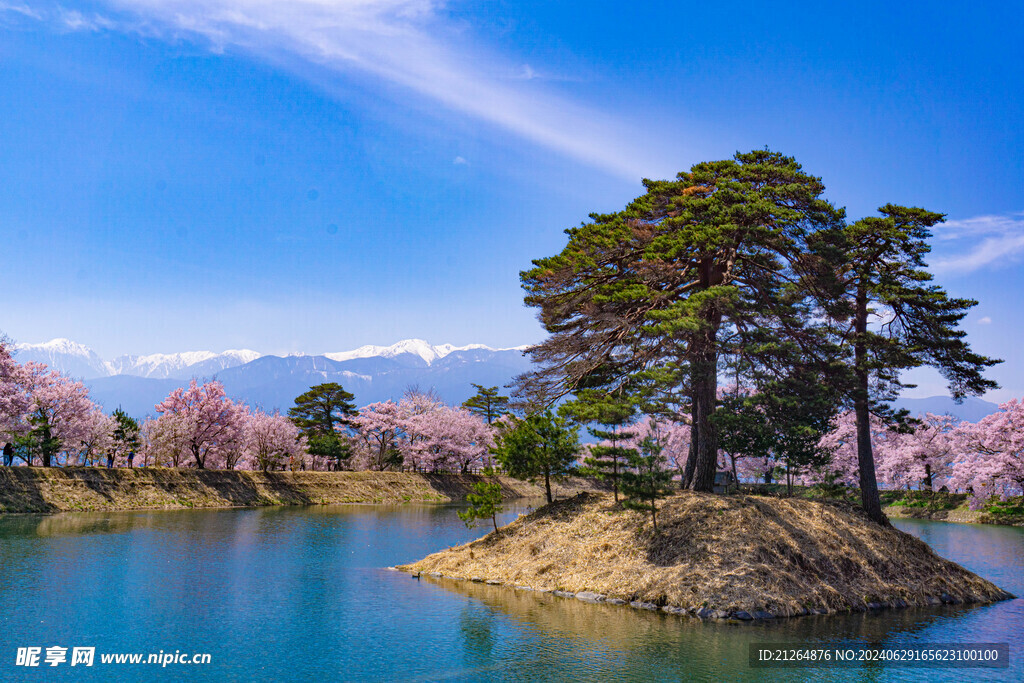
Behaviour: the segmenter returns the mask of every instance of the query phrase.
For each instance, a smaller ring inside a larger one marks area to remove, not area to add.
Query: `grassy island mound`
[[[603,601],[707,618],[757,619],[911,606],[990,602],[1014,597],[951,561],[939,557],[927,544],[906,533],[874,524],[853,508],[806,500],[748,496],[723,496],[686,492],[667,498],[659,514],[659,534],[653,534],[649,517],[619,508],[608,494],[586,493],[545,506],[474,542],[440,552],[398,569],[422,575],[498,583],[597,602]]]

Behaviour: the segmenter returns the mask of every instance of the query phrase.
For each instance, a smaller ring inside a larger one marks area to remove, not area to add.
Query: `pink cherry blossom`
[[[493,431],[482,418],[462,408],[439,406],[430,411],[411,415],[405,419],[403,426],[407,442],[405,450],[406,462],[415,469],[428,469],[432,471],[445,471],[464,472],[491,464],[489,453],[493,443]]]
[[[176,451],[186,450],[190,457],[187,463],[200,469],[224,467],[232,469],[242,455],[242,431],[248,412],[248,408],[229,399],[221,383],[212,380],[200,386],[194,378],[187,389],[177,388],[162,402],[154,406],[162,417],[173,416],[173,430],[165,430],[165,435],[173,432],[181,441],[173,445]]]
[[[41,437],[47,440],[48,446],[39,449],[41,465],[66,464],[69,456],[80,453],[84,442],[91,436],[90,431],[92,414],[99,409],[89,398],[88,389],[80,382],[69,378],[41,363],[29,362],[24,366],[25,376],[25,386],[28,396],[28,406],[22,418],[24,432],[31,428],[42,431]],[[57,463],[51,462],[51,457],[56,457]]]
[[[102,412],[97,406],[85,417],[84,432],[76,464],[83,465],[101,464],[105,455],[109,453],[115,454],[115,464],[120,465],[126,464],[126,453],[115,453],[114,431],[117,425],[116,420],[112,417]]]
[[[945,485],[951,473],[951,468],[958,442],[957,434],[958,420],[950,415],[937,415],[929,413],[919,418],[922,423],[915,427],[913,433],[897,433],[889,430],[882,436],[876,457],[878,479],[891,488],[938,488]]]
[[[244,426],[244,443],[245,455],[241,466],[251,469],[273,469],[291,459],[299,463],[306,454],[305,440],[301,437],[298,429],[290,419],[277,413],[271,414],[256,411],[249,414]]]
[[[24,431],[27,425],[23,422],[23,417],[27,411],[29,402],[26,387],[28,378],[25,369],[13,359],[9,345],[0,339],[0,441],[5,443]]]
[[[401,456],[400,446],[404,436],[405,414],[393,400],[371,404],[362,409],[352,421],[357,433],[355,461],[357,465],[370,470],[384,470],[391,466],[393,460]]]
[[[950,481],[953,487],[972,491],[972,506],[978,507],[992,496],[997,496],[1003,499],[1024,494],[1024,402],[1014,399],[1000,405],[999,411],[984,418],[976,424],[963,424],[955,431],[959,441],[960,455],[953,464]]]

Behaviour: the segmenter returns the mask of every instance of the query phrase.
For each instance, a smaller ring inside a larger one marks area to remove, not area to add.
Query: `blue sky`
[[[563,231],[595,211],[613,211],[641,192],[640,177],[669,177],[699,161],[766,146],[794,156],[826,183],[828,197],[857,218],[890,201],[947,213],[951,222],[937,232],[933,262],[939,281],[953,294],[982,302],[964,323],[977,350],[1008,360],[994,374],[1006,387],[992,398],[1024,395],[1024,364],[1017,359],[1024,248],[1024,12],[1016,2],[760,3],[479,2],[412,0],[115,0],[83,3],[0,0],[0,202],[2,330],[19,342],[70,336],[104,355],[247,347],[266,353],[333,351],[416,336],[440,343],[512,346],[541,340],[543,332],[523,304],[517,275],[532,259],[554,253],[564,244]],[[938,393],[935,378],[924,374],[920,394]]]

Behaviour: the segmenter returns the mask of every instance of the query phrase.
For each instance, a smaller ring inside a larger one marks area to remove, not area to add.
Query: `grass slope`
[[[151,468],[117,469],[76,467],[58,468],[0,467],[0,513],[51,512],[113,510],[361,503],[445,502],[463,499],[475,483],[486,478],[476,475],[453,475],[388,472],[264,472]],[[507,477],[497,477],[506,498],[538,497],[544,495],[541,487]],[[570,495],[591,485],[583,480],[569,480],[562,489],[562,495]]]

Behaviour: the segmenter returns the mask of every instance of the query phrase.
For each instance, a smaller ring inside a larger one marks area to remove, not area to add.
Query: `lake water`
[[[217,681],[452,680],[807,680],[1024,680],[1024,599],[977,607],[948,607],[738,624],[713,623],[466,582],[417,580],[385,568],[482,535],[486,528],[466,530],[451,507],[406,505],[31,515],[0,516],[0,680],[213,680]],[[871,664],[857,669],[765,670],[748,666],[748,643],[766,641],[816,643],[869,642],[879,644],[1010,642],[1012,667],[1007,670],[894,669]],[[940,554],[957,561],[1017,595],[1024,595],[1024,529],[900,520],[895,525],[928,541]],[[101,653],[160,653],[210,653],[210,665],[101,664]],[[39,668],[16,667],[17,647],[42,647]],[[94,666],[69,666],[73,647],[96,647]],[[67,647],[68,661],[51,668],[43,660],[49,646]],[[526,509],[519,506],[503,516],[506,522]]]

